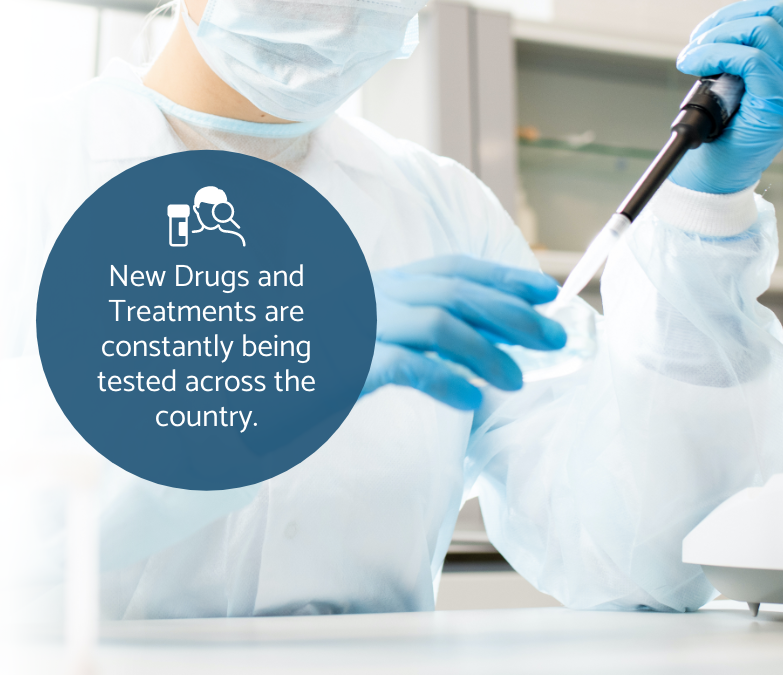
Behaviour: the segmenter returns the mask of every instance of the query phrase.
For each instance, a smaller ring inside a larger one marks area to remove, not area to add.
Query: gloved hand
[[[504,266],[464,256],[444,256],[373,274],[377,305],[377,339],[374,357],[362,396],[386,384],[406,385],[417,389],[455,408],[467,410],[478,408],[482,399],[481,392],[446,366],[425,356],[424,352],[434,352],[447,359],[464,365],[491,384],[503,390],[516,390],[522,386],[522,374],[513,360],[492,343],[503,342],[540,350],[562,349],[566,342],[566,333],[559,324],[538,314],[531,306],[554,300],[558,289],[555,281],[542,273]]]
[[[702,192],[727,193],[739,191],[755,184],[763,172],[783,147],[783,18],[783,3],[770,0],[744,0],[720,9],[699,25],[692,35],[692,41],[680,54],[677,65],[682,72],[698,76],[728,73],[742,77],[747,88],[738,113],[719,139],[688,152],[671,175],[671,180],[678,185]]]

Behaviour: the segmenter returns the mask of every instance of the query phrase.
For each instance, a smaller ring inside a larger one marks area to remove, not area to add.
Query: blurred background
[[[345,114],[361,116],[392,133],[462,162],[492,188],[535,250],[543,269],[561,281],[669,136],[669,125],[694,79],[676,72],[675,61],[695,24],[730,1],[716,0],[476,0],[465,2],[432,0],[421,14],[421,44],[410,60],[390,62],[342,107]],[[0,57],[4,66],[6,102],[62,95],[100,73],[112,58],[121,58],[141,68],[150,63],[167,38],[172,26],[172,8],[151,0],[3,0],[4,20],[0,26]],[[487,539],[477,501],[469,500],[460,517],[441,581],[438,609],[455,609],[557,605],[553,599],[536,591],[507,565]],[[783,199],[783,161],[779,158],[762,178],[758,191],[777,206]],[[778,267],[763,302],[783,316],[783,269]],[[600,310],[596,282],[582,295]]]

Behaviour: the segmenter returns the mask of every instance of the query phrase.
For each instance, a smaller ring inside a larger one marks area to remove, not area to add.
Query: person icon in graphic
[[[193,209],[202,228],[190,232],[194,234],[207,230],[216,230],[237,236],[242,242],[243,248],[246,244],[244,238],[240,233],[230,229],[225,229],[221,226],[230,223],[238,229],[241,227],[234,221],[234,207],[227,199],[226,192],[214,186],[208,186],[200,189],[195,195]]]

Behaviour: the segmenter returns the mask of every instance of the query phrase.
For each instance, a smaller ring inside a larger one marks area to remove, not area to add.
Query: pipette
[[[669,140],[611,218],[591,243],[582,257],[567,278],[556,299],[549,308],[549,315],[566,304],[583,290],[595,275],[606,260],[611,250],[648,203],[688,150],[697,148],[703,143],[712,142],[720,136],[737,111],[745,90],[742,78],[727,74],[699,79],[680,105],[680,112],[671,125],[672,132]]]

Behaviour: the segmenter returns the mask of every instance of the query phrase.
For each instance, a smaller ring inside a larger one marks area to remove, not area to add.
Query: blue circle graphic
[[[107,183],[86,200],[62,230],[46,262],[36,308],[38,346],[47,380],[66,417],[88,443],[113,463],[142,478],[171,487],[204,490],[236,488],[272,478],[306,459],[333,435],[357,401],[370,367],[375,343],[376,309],[371,276],[361,248],[344,220],[322,195],[295,175],[270,163],[243,155],[217,151],[190,151],[157,158],[132,167]]]

